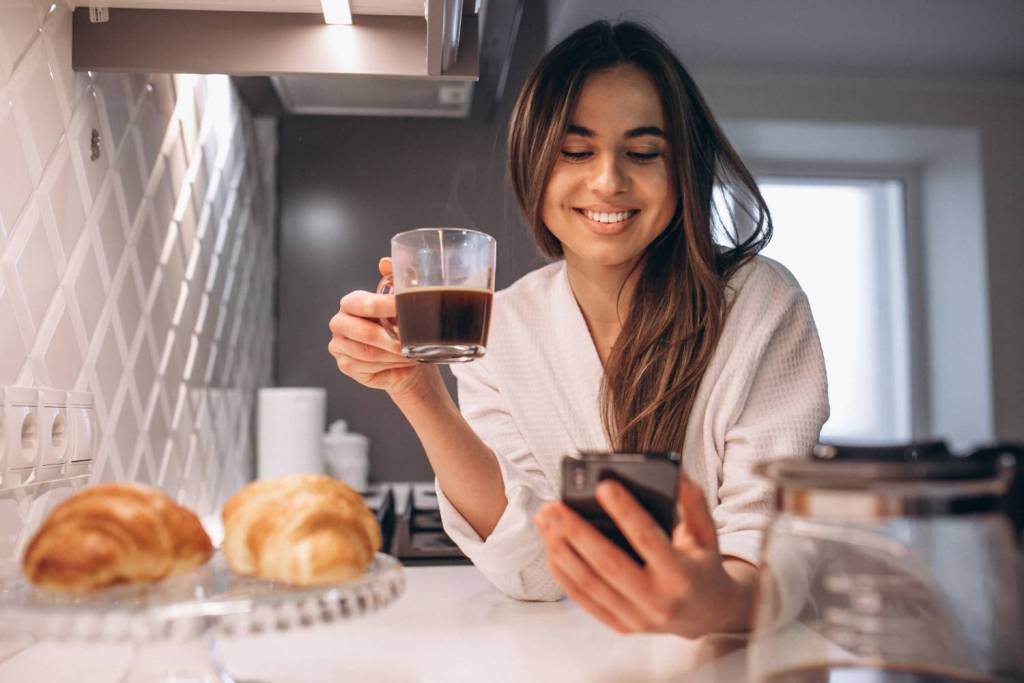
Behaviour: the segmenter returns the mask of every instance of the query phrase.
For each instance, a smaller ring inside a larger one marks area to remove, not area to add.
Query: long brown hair
[[[601,400],[604,427],[614,448],[626,451],[681,450],[696,392],[718,342],[727,313],[726,284],[730,276],[769,241],[772,229],[768,208],[754,180],[713,117],[691,76],[665,43],[647,29],[635,23],[598,21],[580,28],[545,54],[523,85],[511,115],[507,146],[512,186],[539,248],[550,259],[563,257],[562,245],[541,221],[541,206],[548,178],[560,152],[573,109],[587,78],[594,72],[624,64],[639,68],[653,80],[661,100],[678,203],[677,211],[660,236],[651,243],[636,267],[641,268],[631,307],[606,364]],[[717,208],[727,205],[724,216]]]

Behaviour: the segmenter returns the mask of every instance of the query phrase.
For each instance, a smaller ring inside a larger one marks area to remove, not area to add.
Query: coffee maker
[[[750,680],[760,683],[832,683],[842,681],[921,683],[936,681],[1024,681],[1024,558],[1021,553],[1021,477],[1017,459],[1024,455],[1019,444],[1000,444],[955,455],[942,440],[891,446],[817,445],[811,458],[780,460],[758,464],[754,471],[776,485],[775,513],[765,536],[749,662]]]

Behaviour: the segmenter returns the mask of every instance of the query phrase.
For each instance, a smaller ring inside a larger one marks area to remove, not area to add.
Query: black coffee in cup
[[[398,328],[404,354],[415,358],[435,361],[468,360],[483,356],[486,348],[493,294],[490,290],[437,286],[412,288],[396,294]]]

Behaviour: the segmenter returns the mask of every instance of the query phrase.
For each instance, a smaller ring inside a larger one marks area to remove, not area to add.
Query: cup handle
[[[400,341],[398,330],[397,318],[379,318],[378,320],[388,335],[397,341]],[[385,275],[377,285],[376,294],[389,295],[394,295],[394,288],[393,277],[390,275]]]

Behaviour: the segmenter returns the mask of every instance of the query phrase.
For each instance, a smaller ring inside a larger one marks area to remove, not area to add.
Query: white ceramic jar
[[[328,431],[323,437],[323,455],[328,474],[347,483],[359,492],[368,490],[369,460],[369,439],[365,436],[347,431],[347,423],[343,420],[338,420],[331,423]]]

